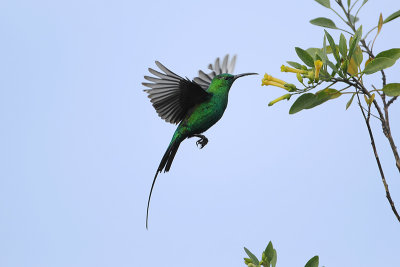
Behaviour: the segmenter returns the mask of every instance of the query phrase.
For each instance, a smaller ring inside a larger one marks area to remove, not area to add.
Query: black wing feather
[[[159,69],[165,73],[164,74],[153,69],[149,68],[150,73],[157,77],[144,76],[144,78],[153,83],[141,83],[145,86],[151,88],[143,91],[147,92],[150,99],[159,116],[166,121],[172,123],[176,124],[184,119],[188,111],[194,106],[208,99],[211,95],[203,89],[206,82],[205,80],[200,84],[181,77],[164,66],[159,61],[155,62]]]

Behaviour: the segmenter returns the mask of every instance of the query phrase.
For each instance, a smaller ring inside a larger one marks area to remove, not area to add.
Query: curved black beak
[[[238,78],[249,75],[258,75],[258,73],[244,73],[242,74],[234,75],[234,80],[236,80]]]

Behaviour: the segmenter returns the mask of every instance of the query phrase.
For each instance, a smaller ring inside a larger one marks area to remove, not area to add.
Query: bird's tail
[[[150,201],[154,185],[158,175],[160,173],[164,170],[164,172],[168,172],[170,169],[172,163],[180,144],[183,141],[181,140],[176,139],[171,142],[166,151],[161,161],[154,177],[150,191],[147,205],[146,222],[146,230],[148,227],[148,218]]]

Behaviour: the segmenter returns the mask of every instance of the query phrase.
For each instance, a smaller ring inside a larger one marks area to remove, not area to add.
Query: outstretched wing
[[[155,61],[156,64],[160,70],[165,73],[162,73],[153,69],[149,68],[149,72],[157,77],[144,76],[144,78],[153,83],[141,83],[145,86],[151,88],[143,91],[147,92],[150,99],[159,116],[166,121],[171,123],[176,124],[183,120],[189,109],[198,104],[208,99],[211,95],[204,90],[200,85],[193,81],[183,78],[171,71],[159,62]]]
[[[222,65],[220,65],[220,60],[218,57],[215,61],[214,65],[210,64],[209,64],[208,68],[213,71],[207,74],[201,70],[199,70],[199,76],[193,79],[196,83],[197,83],[205,90],[207,90],[212,80],[215,76],[224,73],[234,74],[233,73],[236,61],[236,56],[235,54],[229,63],[229,55],[226,55],[223,60]]]

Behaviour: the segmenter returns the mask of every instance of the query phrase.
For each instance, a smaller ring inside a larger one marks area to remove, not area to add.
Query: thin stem
[[[356,18],[358,14],[362,7],[363,7],[364,3],[359,7],[359,8],[356,13],[354,17]],[[354,23],[355,25],[355,21],[354,19]]]
[[[374,152],[374,154],[384,186],[386,192],[386,196],[391,207],[393,212],[400,223],[400,216],[397,211],[393,201],[391,197],[390,193],[385,177],[380,161],[378,153],[376,148],[374,139],[372,131],[370,125],[369,121],[370,115],[369,117],[370,111],[370,106],[369,104],[368,116],[366,116],[364,111],[362,107],[358,92],[357,90],[357,93],[358,103],[366,124],[370,138],[372,147]]]
[[[340,2],[338,2],[339,5],[342,9],[348,20],[347,22],[346,20],[346,24],[354,31],[355,34],[356,30],[355,32],[355,27],[352,22],[350,15],[350,11],[346,11],[346,10],[342,3]]]
[[[365,109],[367,108],[361,107],[366,111],[372,116],[379,120],[381,119],[379,117],[375,115],[370,112],[370,108],[369,110]]]
[[[368,95],[368,96],[370,99],[371,95],[368,91],[364,86],[364,85],[360,83],[357,79],[353,78],[353,80],[358,88],[365,94]],[[373,103],[374,105],[379,114],[380,119],[381,117],[382,124],[384,127],[383,123],[385,119],[382,111],[379,105],[375,99],[374,98]]]
[[[385,127],[386,131],[384,131],[384,133],[389,142],[390,145],[393,152],[398,170],[400,173],[400,157],[397,151],[397,148],[394,142],[393,138],[391,134],[390,123],[389,118],[389,114],[388,110],[389,106],[397,97],[392,98],[389,102],[390,103],[386,103],[385,94],[382,94],[382,100],[384,105],[385,119]]]
[[[382,70],[381,69],[382,78],[383,88],[386,84],[386,76],[384,71]]]
[[[356,0],[353,4],[349,10],[349,14],[351,11],[359,0]]]
[[[371,92],[375,92],[379,93],[382,92],[382,89],[376,89],[368,91],[371,93]]]
[[[377,88],[373,85],[370,85],[375,89],[373,90],[369,91],[372,92],[374,91],[377,92],[377,93],[381,98],[385,106],[386,101],[385,98],[385,94],[383,93],[383,89],[376,89]]]
[[[341,94],[354,94],[356,92],[341,92]],[[343,89],[342,88],[342,90],[343,90]],[[340,93],[340,90],[339,91]]]
[[[353,86],[349,85],[348,86],[339,90],[337,90],[343,94],[353,94],[356,92],[343,92],[343,93],[341,92]]]
[[[399,96],[396,96],[394,97],[388,101],[387,107],[388,106],[389,107],[398,97]]]
[[[337,27],[338,30],[348,33],[348,34],[352,35],[354,34],[344,29],[338,28]]]
[[[361,38],[365,40],[370,33],[377,28],[379,27],[377,26],[373,27],[364,37],[365,38]]]
[[[396,166],[400,173],[400,157],[398,153],[397,148],[392,137],[390,128],[389,119],[388,108],[389,102],[387,105],[384,101],[384,105],[385,116],[383,113],[379,105],[375,99],[374,98],[373,102],[375,109],[378,111],[380,120],[382,125],[382,129],[385,136],[388,140],[395,158]],[[353,77],[353,83],[347,80],[335,78],[335,80],[341,81],[353,86],[357,89],[358,89],[363,93],[371,97],[371,95],[365,87],[358,80]]]
[[[345,24],[349,24],[348,23],[339,13],[334,10],[335,9],[330,8],[330,10],[332,10]]]

